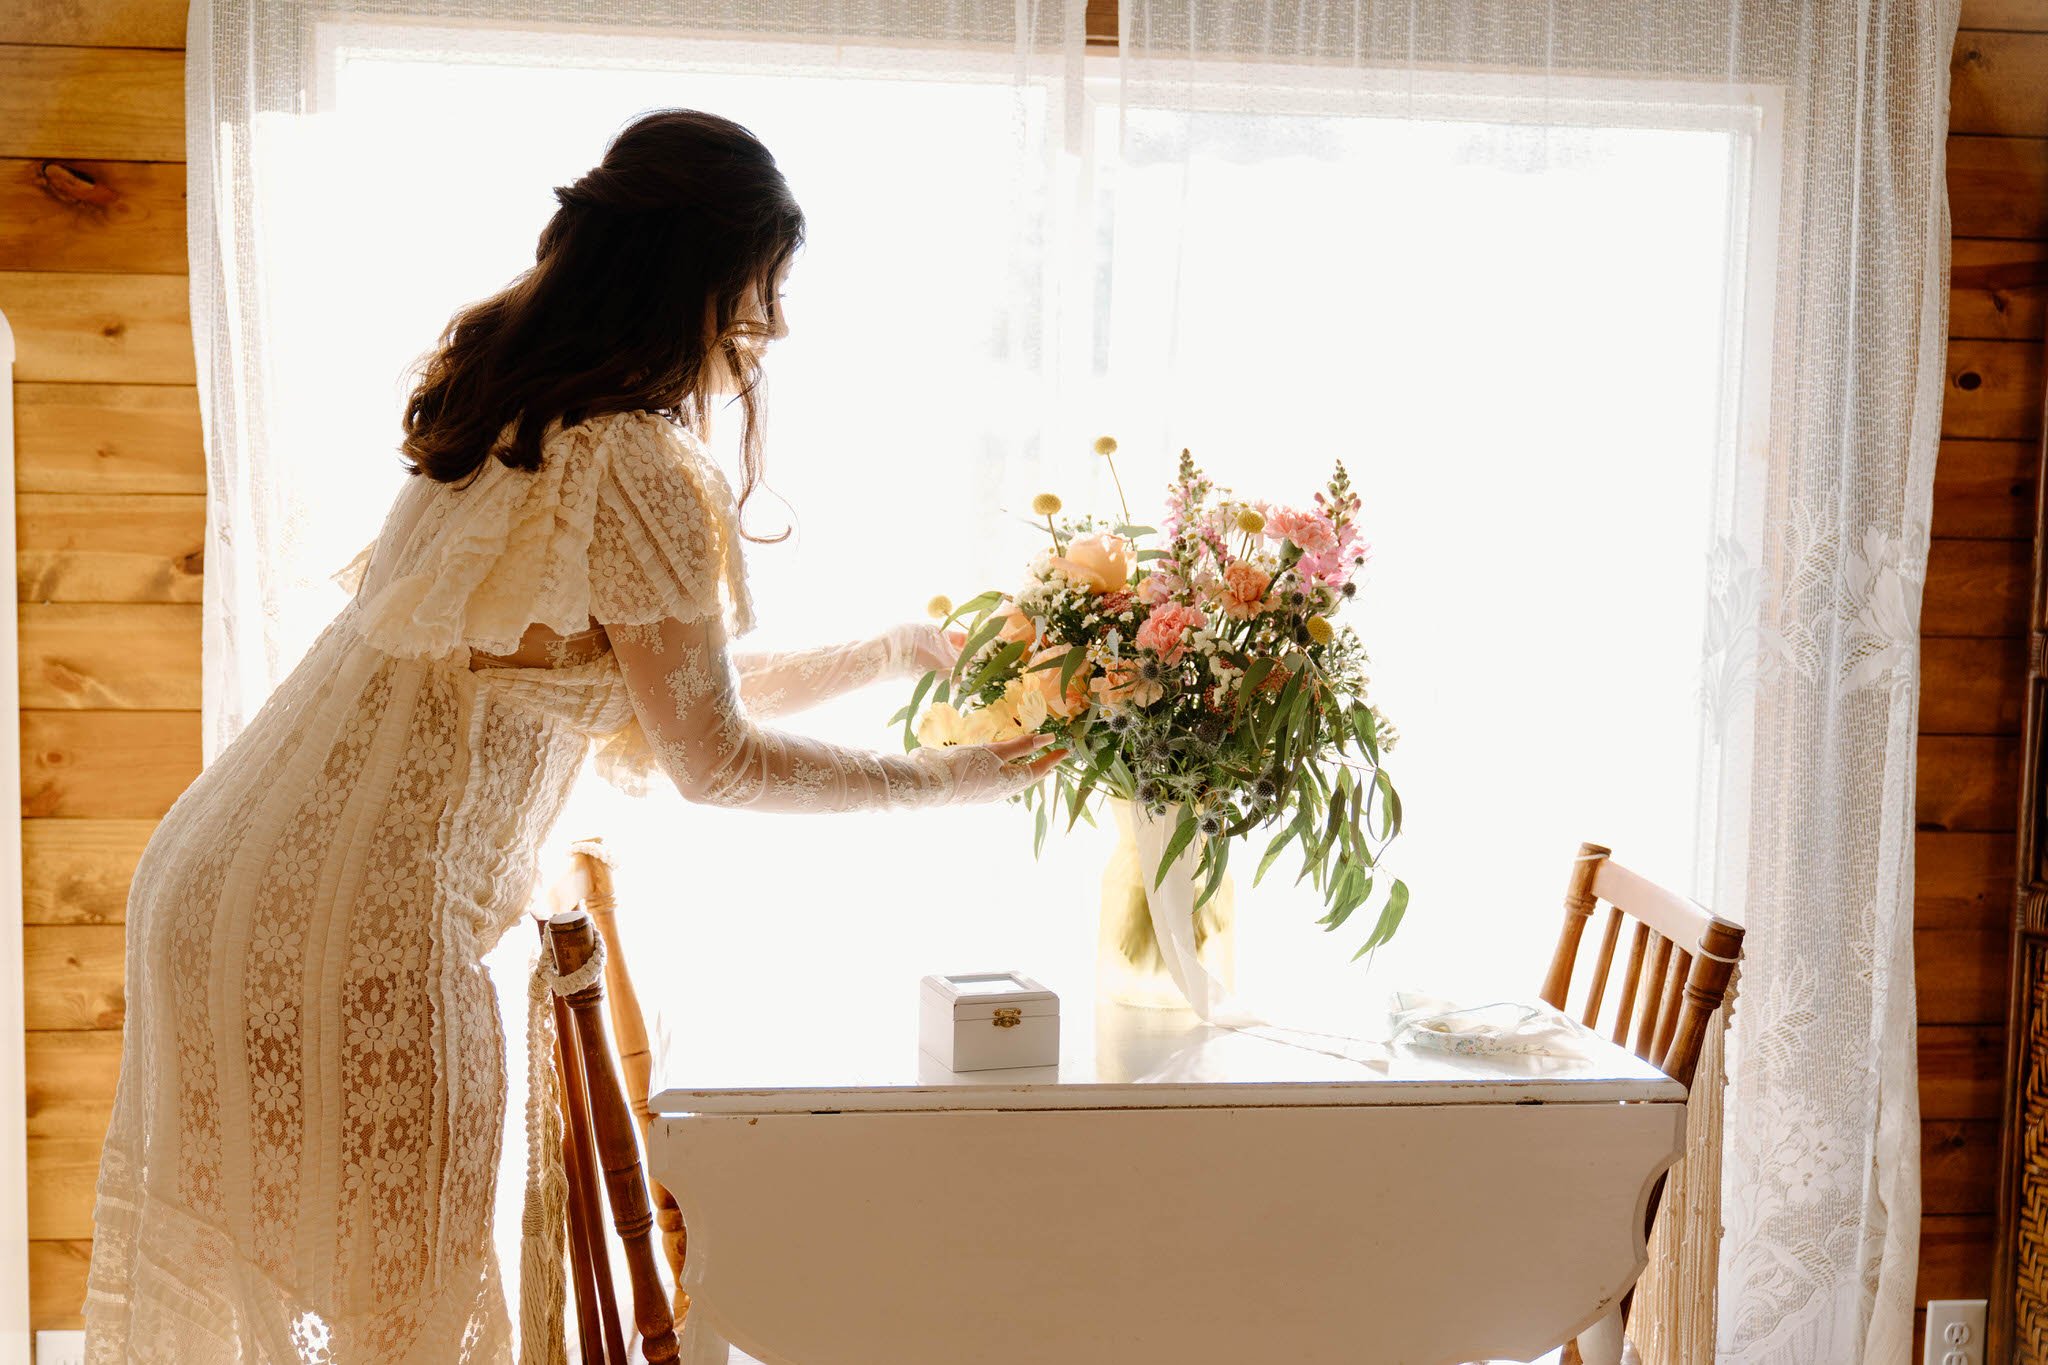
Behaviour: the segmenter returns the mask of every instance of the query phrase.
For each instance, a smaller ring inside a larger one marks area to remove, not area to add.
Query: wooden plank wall
[[[33,1313],[37,1327],[76,1326],[90,1226],[91,1185],[116,1073],[125,882],[153,822],[199,767],[199,627],[204,482],[186,309],[182,82],[183,0],[29,0],[0,7],[0,303],[17,331],[22,723]],[[1916,933],[1919,963],[1925,1214],[1919,1299],[1986,1294],[2002,1061],[2008,915],[2031,510],[2043,396],[2044,270],[2048,265],[2048,0],[1970,0],[1956,53],[1950,179],[1955,238],[1949,386],[1926,598]]]
[[[187,304],[183,95],[184,0],[18,0],[0,5],[0,303],[18,336],[17,411],[25,911],[32,1325],[78,1326],[98,1150],[110,1112],[122,1015],[122,924],[127,879],[152,824],[199,768],[199,626],[204,479]]]
[[[1917,1298],[1985,1298],[1989,1291],[2015,860],[2014,838],[2034,501],[2042,431],[2044,315],[2048,306],[2048,0],[1966,0],[1953,60],[1949,181],[1953,241],[1948,379],[1923,618],[1924,685],[1920,723],[1915,937],[1920,1034],[1923,1176],[1922,1248]]]

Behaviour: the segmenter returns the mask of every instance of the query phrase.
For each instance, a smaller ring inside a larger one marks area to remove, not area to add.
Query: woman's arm
[[[750,713],[761,717],[779,716],[807,708],[883,678],[915,676],[931,668],[951,668],[956,653],[936,626],[906,623],[866,640],[786,652],[735,651],[731,656],[740,679],[740,695]]]
[[[756,726],[742,697],[721,623],[709,617],[686,622],[670,618],[653,625],[605,625],[651,748],[680,792],[694,802],[777,811],[836,811],[993,800],[1021,790],[1039,780],[1060,755],[1040,755],[1027,762],[1006,761],[1032,755],[1045,741],[1037,736],[1004,744],[919,750],[907,756],[888,756]]]

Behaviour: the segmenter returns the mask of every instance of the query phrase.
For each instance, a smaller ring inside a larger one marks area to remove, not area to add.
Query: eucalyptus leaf
[[[1168,870],[1193,839],[1197,831],[1197,821],[1192,808],[1182,806],[1178,822],[1166,846],[1154,877],[1153,886],[1155,890],[1162,886]]]
[[[914,689],[911,701],[901,714],[904,727],[904,748],[908,751],[918,747],[915,737],[915,725],[919,707],[939,676],[937,669],[925,673]]]

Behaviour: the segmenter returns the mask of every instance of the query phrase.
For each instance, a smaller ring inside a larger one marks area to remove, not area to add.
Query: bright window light
[[[798,529],[792,543],[749,555],[766,648],[855,637],[919,614],[930,595],[1012,585],[1037,540],[1018,512],[1041,487],[1108,511],[1115,495],[1087,439],[1115,432],[1134,512],[1146,520],[1182,445],[1240,494],[1305,500],[1342,457],[1361,491],[1373,560],[1350,616],[1375,656],[1375,693],[1403,735],[1390,761],[1409,815],[1394,857],[1415,898],[1400,938],[1369,969],[1346,961],[1362,927],[1327,938],[1287,859],[1256,891],[1239,863],[1240,982],[1255,1000],[1323,994],[1374,1006],[1396,985],[1478,1000],[1534,991],[1575,845],[1597,838],[1658,881],[1690,883],[1704,771],[1700,668],[1718,495],[1755,397],[1737,382],[1755,319],[1743,316],[1750,123],[1666,114],[1652,94],[1577,127],[1381,111],[1194,115],[1130,105],[1093,86],[1078,135],[1038,85],[1017,93],[1005,62],[957,73],[792,44],[560,41],[496,51],[421,30],[340,27],[324,46],[316,113],[261,121],[257,146],[277,256],[263,263],[276,343],[265,400],[282,455],[293,579],[278,609],[305,643],[342,601],[325,578],[369,538],[401,480],[395,456],[405,371],[455,310],[524,270],[553,198],[637,111],[672,104],[716,110],[750,126],[777,155],[809,217],[809,242],[788,283],[792,334],[770,356],[769,495],[749,509],[754,530]],[[616,795],[591,778],[579,789],[555,842],[599,832],[619,853],[623,914],[643,998],[689,1028],[804,1026],[799,1002],[829,999],[847,1026],[894,1023],[912,1048],[918,981],[926,974],[1019,968],[1081,1008],[1089,997],[1106,828],[1053,837],[1034,863],[1028,816],[1007,806],[888,816],[761,816]],[[785,723],[849,743],[898,748],[885,721],[909,690],[883,686]],[[514,1011],[532,935],[522,926],[491,961]],[[517,1235],[517,1180],[507,1180],[503,1225]]]

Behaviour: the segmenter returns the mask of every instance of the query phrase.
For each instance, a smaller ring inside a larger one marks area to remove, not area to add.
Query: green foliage
[[[966,645],[950,674],[927,674],[897,717],[912,748],[921,707],[950,696],[963,712],[1013,707],[1021,690],[1035,690],[1063,703],[1038,726],[1068,752],[1046,781],[1017,798],[1034,813],[1034,849],[1040,849],[1055,819],[1071,830],[1106,793],[1174,821],[1154,885],[1181,855],[1193,850],[1199,906],[1217,894],[1237,840],[1259,834],[1265,841],[1254,885],[1292,848],[1299,860],[1298,882],[1312,883],[1324,902],[1323,928],[1342,930],[1379,896],[1378,909],[1358,955],[1369,953],[1397,931],[1410,899],[1406,883],[1378,875],[1380,863],[1402,824],[1402,802],[1382,761],[1396,735],[1367,695],[1366,652],[1355,631],[1329,621],[1354,591],[1347,568],[1333,574],[1327,552],[1312,577],[1301,546],[1234,525],[1244,504],[1222,503],[1212,515],[1202,505],[1216,490],[1184,454],[1164,532],[1126,524],[1113,529],[1130,541],[1162,533],[1165,545],[1131,548],[1128,590],[1102,595],[1042,563],[1019,594],[984,593],[960,605],[946,622],[967,632]],[[1206,623],[1168,656],[1138,645],[1140,628],[1163,600],[1205,608]],[[1271,574],[1270,595],[1249,614],[1225,610],[1213,594],[1226,566],[1248,562]],[[1314,512],[1352,544],[1357,499],[1341,466]],[[1083,518],[1052,530],[1063,550],[1098,526]],[[997,639],[1019,613],[1033,629],[1030,641]],[[1083,690],[1088,700],[1071,717],[1056,714]]]

